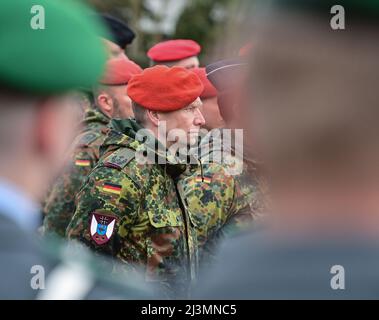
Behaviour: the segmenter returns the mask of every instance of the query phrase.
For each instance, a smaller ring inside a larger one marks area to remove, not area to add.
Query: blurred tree
[[[210,57],[218,56],[223,57],[223,48],[214,49],[218,45],[220,39],[225,41],[225,31],[229,27],[229,23],[234,17],[236,9],[241,0],[185,0],[187,4],[177,20],[177,24],[173,34],[163,34],[161,29],[153,30],[148,32],[141,28],[141,20],[146,18],[159,23],[164,18],[160,13],[155,11],[151,5],[151,0],[85,0],[99,12],[108,13],[125,21],[136,32],[137,36],[131,45],[127,47],[127,55],[138,63],[143,67],[147,67],[149,63],[146,53],[149,48],[158,42],[167,39],[183,38],[192,39],[198,42],[203,48],[201,56],[204,64],[211,61]],[[169,1],[165,0],[152,0],[161,2],[163,6],[169,10]],[[218,49],[219,53],[215,54]]]
[[[100,0],[85,0],[100,13],[107,13],[120,19],[126,22],[132,29],[136,33],[136,37],[131,45],[127,47],[127,55],[145,68],[148,64],[148,60],[146,56],[146,40],[152,37],[142,31],[139,23],[142,17],[147,17],[152,20],[156,21],[159,20],[159,16],[146,5],[147,0],[106,0],[108,1]]]
[[[234,13],[240,2],[240,0],[192,0],[180,17],[177,24],[176,31],[173,38],[186,38],[195,40],[202,45],[203,49],[200,57],[204,65],[205,60],[209,60],[209,56],[214,55],[214,49],[219,40],[224,38],[223,36]]]

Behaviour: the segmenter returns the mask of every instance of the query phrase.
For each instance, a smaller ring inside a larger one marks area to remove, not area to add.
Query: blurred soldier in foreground
[[[77,106],[67,94],[70,90],[83,86],[93,86],[103,70],[105,54],[102,44],[94,33],[102,32],[99,22],[90,18],[87,9],[78,3],[56,2],[41,0],[37,3],[43,7],[48,23],[45,29],[34,29],[30,14],[33,2],[25,0],[2,0],[0,6],[0,37],[4,44],[0,53],[0,142],[1,146],[0,177],[0,299],[32,299],[37,297],[45,299],[55,298],[66,299],[125,297],[141,297],[139,289],[134,288],[124,292],[122,284],[111,284],[106,281],[107,275],[101,280],[81,263],[84,253],[74,260],[66,260],[62,263],[59,258],[45,254],[37,242],[35,232],[40,219],[38,203],[46,191],[46,187],[59,169],[68,146],[75,132],[75,115],[74,110]],[[29,53],[25,55],[25,44]],[[92,261],[93,267],[97,263]]]
[[[201,48],[199,44],[192,40],[175,39],[161,42],[157,44],[150,48],[147,54],[151,61],[151,65],[165,65],[169,67],[175,66],[179,66],[188,69],[199,68],[199,60],[197,56],[201,52]]]
[[[263,161],[270,182],[271,206],[265,230],[226,244],[219,258],[219,267],[213,270],[197,297],[233,299],[266,298],[327,298],[379,298],[379,161],[378,90],[373,84],[377,78],[379,46],[376,40],[379,34],[379,7],[377,1],[339,1],[346,13],[346,30],[332,30],[330,10],[335,1],[279,1],[259,22],[254,37],[254,50],[244,111],[246,120],[243,124],[254,143],[254,150]]]
[[[67,227],[75,211],[75,197],[86,178],[99,159],[99,149],[106,137],[107,126],[111,118],[118,118],[122,119],[133,116],[131,101],[127,94],[127,83],[134,74],[142,73],[142,69],[132,61],[125,58],[108,60],[106,71],[104,76],[94,90],[94,94],[96,107],[86,111],[85,117],[82,123],[82,128],[81,132],[75,140],[71,148],[66,167],[53,186],[44,206],[44,234],[53,233],[63,237]]]
[[[95,251],[112,256],[125,264],[125,268],[140,266],[144,268],[146,281],[162,283],[163,287],[163,295],[179,298],[186,298],[189,285],[194,281],[197,270],[197,253],[196,234],[191,216],[187,210],[183,192],[175,185],[179,176],[188,166],[176,161],[172,154],[166,150],[176,142],[169,135],[174,133],[172,129],[179,129],[189,143],[194,143],[204,122],[200,111],[201,103],[199,97],[203,89],[202,83],[195,74],[180,67],[155,66],[144,70],[142,74],[134,76],[129,83],[128,93],[133,102],[133,107],[136,120],[113,120],[111,124],[114,130],[110,131],[101,149],[104,153],[79,194],[76,212],[67,230],[68,238],[81,240]],[[142,162],[140,158],[145,150],[149,158],[147,163]],[[162,125],[167,127],[167,132],[161,133]]]

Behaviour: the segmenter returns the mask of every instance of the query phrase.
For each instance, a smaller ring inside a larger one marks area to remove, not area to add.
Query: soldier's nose
[[[197,112],[195,118],[195,125],[202,126],[205,124],[205,120],[200,110],[201,109],[197,109]]]

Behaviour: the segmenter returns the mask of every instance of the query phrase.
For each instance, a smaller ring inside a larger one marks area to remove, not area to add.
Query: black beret
[[[129,28],[127,24],[120,20],[110,15],[106,14],[101,14],[101,17],[108,28],[111,36],[113,38],[105,37],[109,40],[117,44],[122,48],[125,48],[128,44],[132,43],[132,42],[135,37],[135,33]]]

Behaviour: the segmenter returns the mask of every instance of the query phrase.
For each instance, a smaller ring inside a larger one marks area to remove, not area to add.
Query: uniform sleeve
[[[127,239],[131,228],[135,223],[140,207],[140,203],[143,196],[143,192],[133,180],[122,171],[112,168],[101,166],[94,169],[83,187],[79,193],[77,199],[77,204],[75,213],[67,229],[66,234],[70,239],[76,239],[84,243],[96,252],[118,257],[123,261],[123,257],[119,255],[126,240]]]
[[[253,186],[249,184],[245,181],[241,180],[241,176],[234,176],[234,195],[232,204],[228,213],[228,218],[226,222],[221,231],[222,236],[231,236],[235,234],[239,233],[252,226],[254,218],[254,210],[253,206],[254,200],[258,195],[256,191]]]
[[[43,216],[44,214],[43,229],[45,234],[55,234],[64,237],[66,229],[72,217],[75,210],[75,196],[79,191],[81,187],[84,183],[88,175],[96,164],[97,158],[92,148],[85,148],[87,149],[77,148],[71,157],[69,162],[61,174],[52,186],[48,195],[43,204]]]

